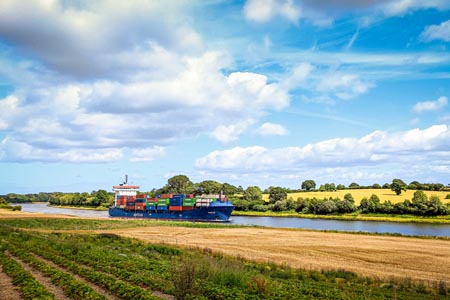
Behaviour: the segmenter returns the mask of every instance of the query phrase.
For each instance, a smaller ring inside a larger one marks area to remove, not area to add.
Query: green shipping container
[[[169,205],[170,199],[168,198],[159,198],[158,200],[158,204],[162,204]]]

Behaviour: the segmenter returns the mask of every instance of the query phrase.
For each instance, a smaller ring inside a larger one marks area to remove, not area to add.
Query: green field
[[[285,265],[277,265],[271,262],[259,263],[246,260],[241,257],[229,257],[208,248],[186,248],[145,242],[130,238],[125,238],[112,233],[98,233],[94,231],[104,227],[109,221],[65,219],[61,227],[61,220],[44,219],[15,221],[11,219],[0,221],[0,263],[2,272],[12,279],[24,299],[60,299],[53,293],[60,291],[71,299],[375,299],[450,299],[450,291],[444,282],[435,285],[415,283],[408,279],[400,280],[381,280],[359,276],[343,269],[322,271],[293,269]],[[76,232],[41,232],[46,228],[58,228],[62,229],[82,227],[92,229],[82,233]],[[128,222],[113,224],[128,227]],[[38,230],[25,223],[37,225]],[[49,281],[43,281],[41,276],[48,277]],[[29,227],[25,231],[19,227]]]
[[[287,198],[291,197],[295,200],[300,197],[305,198],[316,198],[321,199],[330,197],[344,199],[344,194],[351,193],[355,201],[355,205],[359,205],[360,202],[364,197],[369,198],[373,194],[377,195],[380,199],[381,202],[387,201],[391,201],[393,203],[397,203],[402,202],[406,199],[411,200],[415,191],[416,190],[409,190],[403,191],[400,195],[396,195],[392,190],[388,189],[345,189],[347,190],[327,191],[321,192],[317,191],[307,192],[289,193]],[[450,192],[448,191],[423,191],[429,198],[432,194],[438,196],[443,203],[450,203],[450,199],[445,199]],[[263,199],[268,201],[269,195],[267,194],[263,194]]]

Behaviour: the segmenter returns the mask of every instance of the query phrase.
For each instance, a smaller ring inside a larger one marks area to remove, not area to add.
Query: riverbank
[[[330,215],[300,214],[294,211],[286,212],[273,212],[269,211],[265,212],[247,211],[233,211],[232,216],[243,216],[266,217],[291,217],[309,219],[323,219],[334,220],[357,221],[374,221],[385,222],[408,223],[417,223],[440,224],[450,224],[450,215],[432,217],[409,215],[397,215],[375,214],[354,214]]]
[[[244,216],[267,217],[291,217],[309,219],[324,219],[333,220],[356,221],[370,221],[402,223],[413,223],[436,224],[450,224],[450,215],[444,216],[437,216],[433,217],[425,216],[408,215],[390,214],[362,214],[358,213],[338,215],[326,215],[304,214],[300,214],[294,211],[284,212],[275,212],[269,211],[265,212],[249,211],[233,211],[232,216]],[[48,204],[49,207],[69,209],[74,209],[98,211],[107,211],[109,208],[99,207],[67,206],[53,205]]]
[[[102,207],[96,207],[78,206],[73,206],[55,205],[47,204],[47,206],[56,208],[73,209],[87,210],[100,211],[108,211],[108,208]]]

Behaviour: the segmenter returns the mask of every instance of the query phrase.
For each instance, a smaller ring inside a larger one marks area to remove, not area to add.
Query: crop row
[[[0,253],[0,263],[3,267],[3,271],[12,279],[13,284],[17,286],[22,295],[24,300],[44,300],[55,299],[55,296],[50,292],[33,277],[28,271],[24,270],[22,266],[9,256],[5,254],[5,248],[3,244]]]
[[[23,248],[19,248],[10,243],[7,248],[11,253],[35,269],[38,270],[50,278],[52,283],[62,288],[65,294],[76,300],[101,300],[106,299],[104,296],[99,294],[86,284],[77,280],[70,274],[61,271],[51,266],[27,252]]]
[[[149,300],[158,299],[142,288],[138,286],[131,285],[118,280],[114,277],[85,266],[82,266],[64,257],[60,256],[53,252],[47,252],[45,248],[34,248],[30,251],[51,261],[57,265],[86,279],[91,282],[108,290],[113,294],[123,299],[134,299]],[[22,248],[18,251],[26,251],[26,248]],[[90,298],[79,298],[82,299],[92,299]],[[14,245],[20,247],[18,243]]]

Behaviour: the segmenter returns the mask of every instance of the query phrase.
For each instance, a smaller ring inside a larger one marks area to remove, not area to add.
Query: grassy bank
[[[55,233],[19,230],[25,224],[10,220],[4,220],[0,226],[0,251],[11,259],[44,269],[48,269],[50,265],[71,276],[79,276],[88,281],[91,288],[96,286],[106,289],[119,299],[155,299],[155,292],[180,299],[372,299],[450,299],[450,290],[446,281],[418,281],[408,278],[384,279],[362,276],[346,268],[352,265],[337,261],[338,268],[291,268],[288,262],[280,264],[268,259],[263,262],[251,261],[244,258],[247,251],[239,252],[235,255],[228,255],[224,247],[225,237],[220,238],[214,237],[207,243],[188,246],[177,246],[158,243],[158,234],[185,237],[187,232],[209,236],[216,232],[221,235],[227,232],[231,232],[232,241],[242,233],[247,232],[249,238],[256,235],[263,244],[257,244],[253,240],[249,241],[253,250],[263,250],[261,245],[273,243],[267,239],[274,231],[255,228],[231,228],[227,230],[220,228],[186,228],[161,226],[152,230],[141,228],[146,240],[138,240],[121,236],[122,232],[132,235],[139,233],[126,229],[117,232]],[[58,219],[50,220],[45,223],[33,223],[41,229],[50,229],[59,227],[62,221]],[[84,227],[97,228],[105,224],[112,225],[111,221],[83,220]],[[318,241],[315,235],[326,237],[334,234],[306,233],[302,243],[306,243],[310,234],[314,241]],[[66,228],[75,228],[80,225],[78,219],[66,219]],[[216,251],[211,241],[221,244],[223,251]],[[433,247],[432,243],[448,244],[443,241],[428,241],[427,248]],[[409,241],[423,243],[419,240],[398,238],[400,242]],[[299,239],[289,235],[289,241],[295,242]],[[280,231],[290,235],[298,231],[287,231]],[[281,247],[279,242],[274,241],[273,246]],[[280,238],[280,234],[275,234],[272,238]],[[329,262],[333,263],[333,257],[328,257]],[[199,235],[196,239],[199,243],[202,240]],[[292,259],[302,258],[295,254]],[[386,240],[398,241],[394,237]],[[413,254],[415,249],[407,249]],[[75,287],[77,282],[70,283]],[[278,252],[270,250],[270,254]],[[266,236],[263,232],[271,234]],[[323,257],[319,258],[323,262]]]
[[[322,219],[343,220],[372,221],[396,222],[401,223],[420,223],[443,224],[450,224],[450,216],[446,216],[426,217],[411,215],[402,215],[394,214],[390,215],[386,214],[363,214],[355,213],[351,214],[333,215],[324,215],[304,214],[300,214],[294,211],[282,212],[276,212],[268,211],[264,212],[248,211],[234,211],[232,215],[237,216],[248,216],[281,217],[292,217],[301,218]]]

